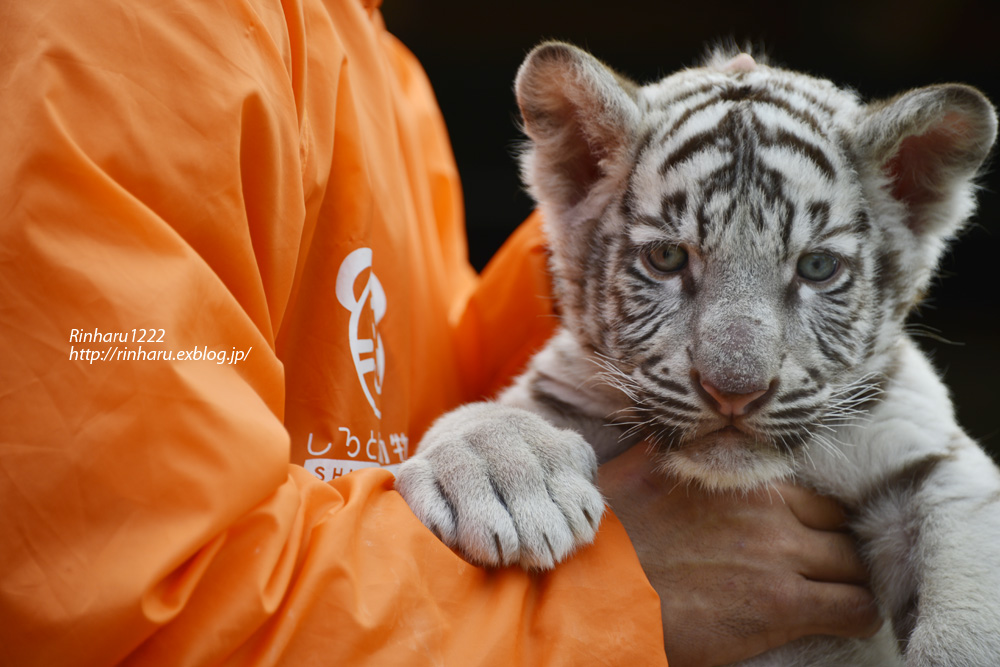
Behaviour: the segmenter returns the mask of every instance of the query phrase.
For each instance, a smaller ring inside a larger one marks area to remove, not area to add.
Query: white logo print
[[[349,326],[349,341],[351,353],[361,387],[376,417],[382,417],[376,400],[381,396],[385,369],[385,353],[378,326],[386,312],[387,302],[384,289],[372,270],[372,250],[368,248],[359,248],[350,253],[344,260],[338,272],[336,290],[338,300],[351,314]],[[368,269],[367,279],[358,296],[356,283],[358,278]]]

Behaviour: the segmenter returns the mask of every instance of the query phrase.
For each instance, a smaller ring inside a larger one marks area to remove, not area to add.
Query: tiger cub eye
[[[827,253],[814,252],[802,255],[797,264],[797,271],[799,276],[804,279],[813,282],[822,282],[831,278],[837,271],[839,267],[839,262],[837,258]]]
[[[665,274],[672,273],[679,271],[686,266],[688,259],[688,254],[686,250],[679,245],[665,244],[650,248],[643,253],[643,259],[649,268],[656,272]]]

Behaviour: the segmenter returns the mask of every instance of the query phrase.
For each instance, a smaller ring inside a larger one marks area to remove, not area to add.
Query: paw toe
[[[456,539],[456,518],[454,509],[445,492],[437,480],[429,463],[425,460],[412,459],[401,466],[395,481],[395,488],[402,496],[418,519],[444,542],[450,546],[454,546]]]

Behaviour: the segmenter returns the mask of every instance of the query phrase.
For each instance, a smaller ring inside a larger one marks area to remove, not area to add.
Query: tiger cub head
[[[551,268],[563,323],[632,403],[626,417],[663,450],[665,467],[713,488],[748,488],[788,474],[800,449],[823,439],[823,431],[863,412],[891,371],[906,316],[922,297],[945,245],[974,210],[973,179],[993,144],[997,123],[994,108],[978,90],[962,85],[933,85],[870,104],[824,80],[762,64],[746,54],[713,55],[703,67],[683,70],[651,85],[637,86],[583,51],[563,43],[545,43],[531,52],[518,72],[516,91],[528,143],[522,158],[522,175],[543,213],[551,250]]]

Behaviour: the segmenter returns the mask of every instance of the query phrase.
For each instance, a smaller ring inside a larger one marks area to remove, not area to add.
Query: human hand
[[[851,537],[844,531],[845,515],[837,502],[786,482],[751,494],[709,492],[666,476],[657,469],[645,445],[639,445],[599,467],[599,487],[627,531],[649,581],[660,596],[666,651],[672,667],[698,667],[727,664],[749,658],[807,635],[870,637],[881,625],[874,599],[866,584],[868,576]]]

